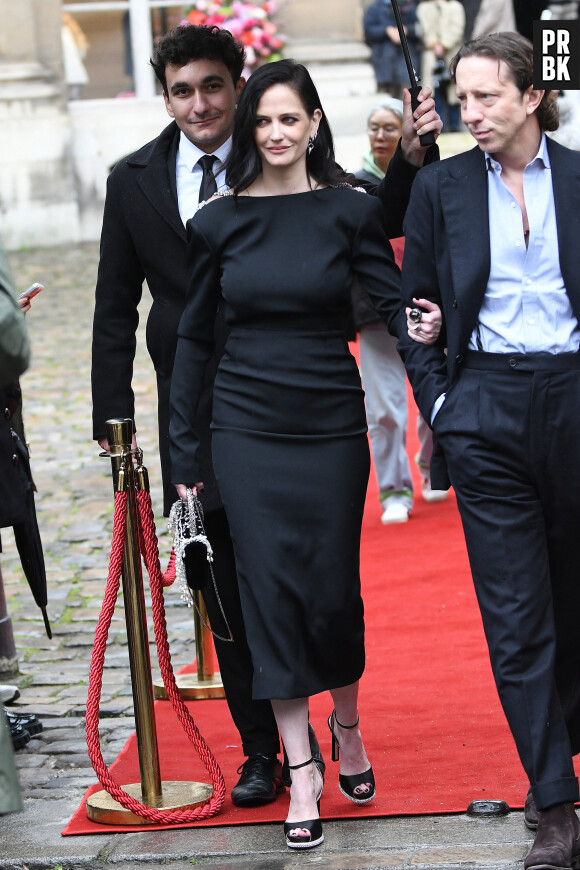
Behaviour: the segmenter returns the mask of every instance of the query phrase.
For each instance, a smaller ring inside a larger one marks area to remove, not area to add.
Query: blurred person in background
[[[391,335],[368,294],[356,280],[351,291],[355,329],[359,332],[361,377],[365,394],[365,404],[373,459],[378,482],[382,524],[402,523],[408,521],[413,505],[413,483],[406,447],[408,417],[406,376],[404,367],[396,348],[397,340]],[[386,97],[372,109],[367,122],[370,149],[363,157],[363,170],[356,172],[356,179],[377,185],[384,177],[402,134],[403,114],[403,102],[391,97]],[[432,437],[430,428],[419,414],[418,429],[420,448],[416,460],[423,478],[423,497],[430,502],[444,500],[448,494],[444,491],[431,490],[429,468],[432,451]],[[404,238],[390,239],[398,267],[402,264]]]
[[[464,41],[470,40],[473,29],[473,26],[480,6],[481,0],[460,0],[464,9],[466,19],[465,26]],[[526,4],[529,0],[522,0]]]
[[[81,100],[83,87],[89,82],[88,73],[84,63],[88,49],[88,41],[83,31],[75,19],[67,12],[62,12],[61,37],[63,54],[64,76],[68,86],[69,100]]]
[[[378,91],[401,99],[403,86],[409,86],[409,78],[394,14],[390,0],[376,0],[368,8],[364,15],[363,24],[365,41],[371,49],[371,62],[374,70]],[[409,0],[403,0],[399,4],[414,70],[419,71],[420,40],[417,25],[416,3]]]
[[[550,14],[552,19],[557,20],[574,20],[578,18],[578,0],[556,0],[556,2],[547,3],[547,10]]]
[[[479,10],[475,20],[471,37],[474,38],[498,32],[510,32],[516,30],[515,14],[512,0],[481,0]]]
[[[0,241],[0,389],[3,393],[6,388],[25,371],[29,363],[29,344],[23,316],[16,299],[15,290],[5,252]],[[21,810],[22,804],[17,774],[14,761],[12,740],[6,716],[0,713],[0,815]],[[0,475],[0,514],[13,498],[9,476],[3,471]],[[8,454],[9,462],[12,454],[10,436],[5,427],[0,430],[0,460]],[[7,685],[0,685],[0,703],[8,703],[16,699],[19,693],[16,687]]]
[[[460,0],[424,0],[418,5],[417,14],[421,29],[423,48],[421,67],[421,76],[422,86],[433,88],[437,112],[443,120],[444,131],[449,132],[458,132],[461,127],[459,103],[456,96],[455,87],[451,82],[448,67],[452,58],[464,41],[464,36],[466,19],[465,12]]]
[[[28,366],[30,356],[29,343],[22,316],[32,308],[29,296],[17,298],[5,253],[0,244],[0,408],[0,528],[14,527],[21,560],[25,573],[35,559],[32,543],[38,541],[38,546],[42,549],[38,534],[35,514],[32,518],[29,511],[34,509],[29,488],[35,486],[29,476],[28,457],[22,414],[22,396],[18,379]],[[32,714],[18,714],[7,709],[4,705],[13,703],[19,696],[18,687],[1,684],[0,689],[0,701],[5,712],[0,717],[7,724],[14,749],[20,749],[29,742],[30,738],[44,730],[41,721]],[[3,610],[5,605],[0,571],[0,592]],[[0,648],[0,655],[5,655],[8,650]],[[0,553],[2,553],[2,541],[0,536]],[[13,642],[10,628],[9,641]]]
[[[558,98],[558,105],[560,122],[557,130],[549,133],[550,138],[562,145],[573,150],[580,150],[580,92],[577,90],[566,90],[560,92]]]

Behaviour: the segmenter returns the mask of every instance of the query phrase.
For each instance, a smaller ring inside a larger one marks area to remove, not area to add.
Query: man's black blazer
[[[402,274],[403,298],[407,305],[413,297],[426,297],[440,305],[443,315],[442,339],[431,347],[414,342],[400,325],[399,350],[404,360],[418,406],[425,420],[430,421],[432,409],[437,398],[451,387],[459,374],[470,337],[476,325],[486,289],[490,270],[490,246],[486,165],[483,152],[477,146],[470,151],[428,166],[419,173],[414,184],[405,223],[406,240]],[[580,221],[580,153],[570,150],[547,138],[550,159],[557,225],[557,239],[545,241],[558,246],[561,271],[574,314],[580,323],[580,275],[577,268],[577,256]]]

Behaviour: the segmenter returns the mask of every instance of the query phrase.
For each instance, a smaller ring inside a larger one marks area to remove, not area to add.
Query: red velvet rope
[[[145,490],[137,492],[137,502],[140,524],[140,543],[143,558],[149,574],[157,651],[164,684],[173,707],[181,724],[194,746],[211,778],[214,793],[207,804],[190,810],[161,810],[150,807],[129,796],[113,779],[102,757],[99,738],[99,705],[102,687],[102,676],[107,639],[118,593],[124,550],[128,501],[128,492],[115,493],[115,508],[112,545],[106,589],[100,616],[97,625],[90,672],[86,722],[87,745],[91,762],[100,782],[108,793],[127,810],[152,822],[160,824],[174,824],[187,823],[212,817],[220,811],[225,798],[225,782],[218,763],[201,735],[178,690],[172,670],[167,634],[163,594],[164,576],[161,571],[150,494]],[[170,576],[172,564],[175,576],[175,557],[174,553],[165,577]]]

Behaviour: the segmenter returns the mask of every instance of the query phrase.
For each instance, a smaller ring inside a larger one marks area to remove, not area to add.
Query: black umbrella
[[[14,535],[23,570],[27,579],[35,601],[42,613],[47,636],[51,639],[52,633],[46,610],[47,604],[47,585],[45,565],[42,544],[37,521],[34,498],[34,484],[32,478],[27,448],[13,427],[11,433],[13,441],[13,464],[17,467],[24,492],[24,515],[21,521],[13,524]]]
[[[391,0],[393,10],[399,34],[400,42],[403,52],[411,85],[410,90],[413,113],[419,105],[418,97],[421,89],[419,84],[420,78],[414,69],[410,53],[401,13],[397,0]],[[430,132],[420,135],[419,139],[422,146],[429,146],[435,144],[435,137],[433,132]]]

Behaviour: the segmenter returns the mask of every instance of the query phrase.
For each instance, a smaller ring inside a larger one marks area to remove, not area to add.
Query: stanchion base
[[[213,787],[207,783],[182,781],[163,781],[162,786],[162,795],[155,803],[147,804],[157,809],[168,810],[187,810],[205,805],[210,799],[213,793]],[[103,824],[116,825],[154,825],[159,823],[143,818],[126,809],[106,791],[102,790],[88,796],[86,803],[87,814],[92,821]],[[141,783],[133,783],[122,786],[122,790],[131,797],[143,803]]]
[[[176,676],[176,683],[183,700],[219,699],[225,698],[225,691],[221,679],[220,672],[215,672],[212,677],[203,680],[198,678],[197,674],[182,674]],[[153,682],[154,692],[154,698],[157,700],[168,700],[168,695],[162,680],[156,680]]]

